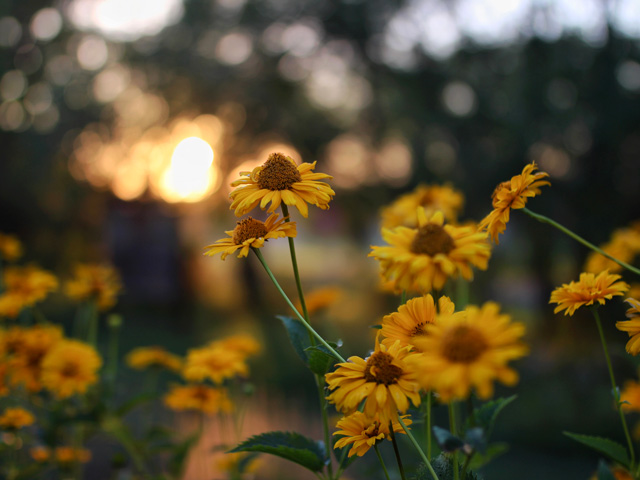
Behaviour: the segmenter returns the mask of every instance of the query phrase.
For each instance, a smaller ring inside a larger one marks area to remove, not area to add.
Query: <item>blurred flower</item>
[[[394,281],[398,290],[417,290],[424,293],[435,289],[440,291],[448,278],[461,275],[468,280],[473,278],[472,265],[485,270],[491,253],[491,248],[487,240],[487,234],[479,231],[473,226],[460,226],[444,225],[444,218],[442,212],[435,213],[429,220],[421,206],[417,211],[419,222],[419,228],[415,229],[400,226],[393,229],[382,229],[382,237],[390,246],[373,246],[370,255],[379,261],[383,276],[388,280]]]
[[[23,308],[31,306],[42,300],[52,291],[58,287],[58,279],[52,274],[34,265],[22,267],[15,266],[5,268],[3,285],[6,291],[0,297],[0,317],[4,317],[15,318]]]
[[[525,326],[520,323],[512,323],[508,315],[500,314],[498,303],[488,302],[481,307],[470,306],[465,309],[466,315],[445,314],[437,316],[436,323],[426,325],[426,335],[416,339],[416,345],[423,353],[411,359],[417,371],[416,375],[424,389],[435,391],[443,402],[468,398],[473,387],[480,398],[487,399],[493,395],[493,381],[496,379],[507,385],[511,386],[518,382],[518,372],[506,366],[508,362],[528,354],[528,347],[520,341],[525,332]]]
[[[97,372],[102,364],[102,359],[92,346],[77,340],[62,340],[46,356],[42,362],[42,373],[41,377],[42,385],[54,394],[54,396],[60,399],[69,397],[74,394],[82,394],[86,392],[88,387],[96,383],[98,379]]]
[[[261,248],[266,240],[285,237],[296,237],[297,233],[295,222],[285,222],[284,218],[277,220],[278,214],[274,213],[264,222],[248,217],[238,222],[233,231],[224,231],[230,237],[217,240],[214,244],[206,246],[205,255],[212,256],[220,253],[223,261],[228,254],[233,254],[240,248],[239,258],[247,256],[250,248]]]
[[[338,287],[326,287],[313,290],[305,294],[305,304],[309,315],[311,315],[322,309],[327,307],[336,302],[337,299],[341,296],[342,292]],[[302,310],[299,300],[296,304],[297,310],[301,312]]]
[[[8,373],[8,364],[5,360],[0,360],[0,397],[6,396],[10,393]]]
[[[215,461],[215,467],[216,471],[234,474],[256,473],[260,465],[260,459],[254,452],[239,452],[235,453],[226,453]]]
[[[464,197],[462,193],[448,185],[441,186],[437,185],[419,185],[415,190],[398,198],[388,206],[381,210],[382,228],[393,228],[400,226],[414,228],[418,227],[417,207],[424,207],[426,216],[430,217],[438,211],[442,211],[446,222],[455,223],[464,203]]]
[[[640,229],[637,221],[631,227],[620,229],[614,231],[609,242],[599,247],[604,251],[613,257],[625,263],[631,263],[636,255],[640,252]],[[615,273],[621,271],[623,267],[611,260],[596,252],[592,251],[586,259],[584,271],[591,273],[598,273],[605,270]]]
[[[640,383],[633,380],[629,380],[624,383],[624,387],[620,393],[620,397],[621,407],[625,413],[633,412],[640,412]]]
[[[272,153],[262,166],[254,168],[252,172],[240,172],[240,175],[245,177],[232,182],[231,186],[238,187],[230,193],[232,203],[230,208],[235,211],[235,216],[241,216],[247,213],[257,206],[264,210],[268,203],[272,202],[267,212],[274,212],[282,203],[295,206],[304,217],[308,217],[308,209],[307,202],[325,210],[329,208],[329,203],[335,194],[328,184],[317,180],[333,178],[329,175],[321,173],[313,173],[316,162],[297,165],[292,158],[281,153]]]
[[[640,354],[640,302],[634,298],[628,298],[624,300],[632,306],[627,310],[626,315],[629,320],[616,322],[616,327],[618,330],[627,332],[630,338],[626,345],[626,351],[634,356]]]
[[[36,326],[22,329],[22,331],[16,334],[20,335],[20,340],[16,342],[13,355],[9,360],[10,383],[13,385],[24,385],[29,392],[37,392],[42,388],[41,379],[42,364],[46,356],[63,338],[62,328],[58,326],[48,325],[41,326],[36,324]]]
[[[592,273],[581,273],[578,282],[574,281],[557,288],[552,292],[549,303],[557,303],[558,305],[554,310],[554,314],[566,309],[565,315],[572,316],[575,311],[582,306],[587,305],[593,305],[596,301],[600,304],[604,304],[605,300],[609,300],[614,296],[622,295],[629,289],[629,285],[622,281],[617,281],[622,277],[619,275],[609,274],[609,271],[604,271],[596,276]]]
[[[384,317],[382,323],[381,334],[384,338],[382,343],[388,347],[392,345],[397,339],[402,347],[411,346],[415,351],[414,339],[425,334],[425,326],[435,322],[436,314],[454,314],[455,306],[449,297],[443,296],[439,298],[437,311],[433,297],[429,293],[427,295],[411,299],[399,307],[398,311]]]
[[[537,170],[537,166],[534,162],[525,166],[521,174],[512,177],[511,180],[500,183],[493,192],[492,199],[493,211],[480,222],[480,228],[487,230],[496,244],[499,243],[498,237],[506,228],[506,224],[509,220],[510,210],[524,208],[528,199],[540,194],[540,186],[550,185],[550,182],[541,179],[548,177],[548,174],[544,172],[532,173]]]
[[[166,351],[163,347],[157,346],[151,346],[147,347],[138,347],[129,352],[126,359],[127,364],[132,368],[140,370],[151,368],[164,368],[172,371],[179,372],[182,368],[183,364],[182,359],[178,356]]]
[[[65,284],[65,293],[72,299],[76,301],[94,300],[101,311],[105,311],[115,305],[117,296],[122,289],[122,284],[118,273],[112,266],[95,264],[79,264],[75,266],[75,276]]]
[[[7,408],[0,414],[0,427],[5,429],[16,430],[31,425],[35,422],[35,418],[31,412],[19,407]]]
[[[640,283],[631,283],[629,289],[627,293],[629,297],[636,298],[640,298]]]
[[[376,417],[372,418],[359,411],[357,411],[352,414],[343,418],[338,421],[337,426],[338,430],[332,435],[344,435],[335,443],[334,448],[343,448],[352,445],[347,457],[352,457],[353,455],[362,456],[373,446],[384,439],[390,439],[389,421],[381,421]],[[397,433],[405,433],[402,427],[397,421],[393,421],[393,430]],[[406,426],[412,423],[407,414],[400,418],[402,418]]]
[[[398,410],[403,413],[409,408],[409,398],[416,406],[420,404],[419,388],[414,371],[407,366],[407,358],[415,354],[410,353],[409,347],[401,347],[399,340],[389,347],[379,343],[377,338],[374,352],[366,360],[356,356],[349,357],[348,362],[337,364],[337,369],[333,372],[325,375],[326,381],[331,392],[327,399],[330,403],[334,403],[337,409],[343,413],[350,414],[357,410],[361,402],[365,399],[364,413],[370,417],[379,416],[381,422],[387,422],[391,419],[395,419]]]
[[[229,412],[233,410],[233,405],[227,394],[225,389],[211,387],[203,385],[191,385],[183,386],[174,384],[164,398],[164,402],[170,409],[179,411],[188,410],[195,410],[210,414],[220,412]]]
[[[90,451],[86,449],[82,448],[78,448],[67,446],[60,446],[55,448],[55,457],[56,461],[62,464],[67,464],[79,462],[81,463],[85,463],[89,462],[92,456]]]
[[[11,262],[16,260],[22,256],[23,250],[21,243],[16,236],[7,234],[0,233],[0,258]]]
[[[43,446],[37,446],[30,449],[30,455],[36,462],[41,463],[45,462],[49,460],[51,456],[51,452],[50,448]]]
[[[222,339],[214,341],[209,344],[209,347],[214,348],[219,348],[238,353],[246,357],[254,355],[261,351],[261,344],[249,335],[243,334],[237,334]]]
[[[248,375],[248,367],[245,362],[246,355],[230,349],[219,346],[209,346],[201,348],[193,349],[188,351],[183,372],[184,379],[197,382],[209,379],[215,383],[221,383],[226,379],[239,375],[244,377]]]

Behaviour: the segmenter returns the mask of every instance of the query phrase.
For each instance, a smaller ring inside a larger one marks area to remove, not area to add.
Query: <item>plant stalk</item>
[[[398,415],[398,421],[409,438],[414,447],[417,451],[431,474],[434,480],[439,480],[439,479],[430,462],[421,448],[413,435],[409,429],[403,421],[400,415]]]

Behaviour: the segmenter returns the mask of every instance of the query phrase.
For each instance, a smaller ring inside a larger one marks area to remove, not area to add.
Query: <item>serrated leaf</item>
[[[473,456],[469,465],[469,468],[475,470],[485,465],[491,461],[495,458],[507,452],[509,447],[506,443],[499,442],[497,443],[489,444],[484,454],[477,453]]]
[[[459,438],[455,436],[447,430],[433,425],[432,430],[438,444],[443,451],[449,453],[456,451],[464,446],[464,442]]]
[[[277,316],[283,323],[288,334],[289,339],[295,351],[301,360],[307,365],[309,361],[307,353],[304,351],[310,346],[309,335],[307,329],[301,322],[293,318],[284,316]]]
[[[318,345],[314,346],[310,346],[304,350],[308,357],[308,366],[313,372],[319,375],[323,375],[329,371],[334,364],[341,360],[336,357],[323,345]],[[337,344],[330,342],[328,343],[335,349]]]
[[[509,404],[515,400],[518,396],[514,395],[507,398],[500,398],[490,401],[475,409],[474,408],[473,418],[475,419],[476,425],[481,427],[485,430],[486,438],[489,438],[496,420],[501,411]],[[467,427],[471,426],[468,421]]]
[[[600,437],[572,433],[564,431],[563,434],[601,453],[610,459],[628,468],[629,466],[629,459],[626,449],[620,444],[609,439]]]
[[[611,471],[609,467],[604,460],[601,459],[599,462],[597,472],[597,480],[616,480],[614,475]]]
[[[315,441],[295,432],[269,432],[254,436],[243,442],[228,452],[257,452],[268,453],[291,461],[297,463],[314,472],[318,472],[322,470],[326,463],[326,454],[323,441]]]
[[[465,434],[464,442],[470,446],[473,450],[481,454],[486,453],[487,445],[487,441],[485,437],[485,433],[483,429],[479,427],[474,427],[476,428],[469,429]]]

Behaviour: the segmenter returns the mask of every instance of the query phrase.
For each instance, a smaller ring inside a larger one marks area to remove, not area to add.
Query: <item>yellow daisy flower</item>
[[[8,267],[4,270],[3,283],[5,290],[0,297],[0,317],[4,317],[15,318],[23,308],[31,306],[47,297],[47,295],[58,287],[58,279],[52,274],[34,265],[21,267],[17,266]]]
[[[285,222],[284,218],[277,220],[278,214],[274,213],[264,222],[248,217],[238,222],[234,230],[224,232],[230,237],[228,238],[219,239],[213,244],[207,246],[205,255],[212,256],[220,253],[223,261],[227,255],[232,254],[239,250],[238,258],[247,257],[250,248],[261,248],[266,240],[285,237],[296,237],[297,233],[295,222]]]
[[[0,428],[11,430],[16,430],[31,425],[35,422],[35,418],[31,412],[19,407],[7,408],[0,414]]]
[[[80,463],[86,463],[90,461],[92,456],[90,451],[88,449],[71,447],[72,446],[60,446],[55,448],[55,458],[58,463],[63,464],[67,464],[79,462]]]
[[[21,257],[23,252],[22,244],[21,243],[16,236],[13,235],[0,233],[0,258],[4,259],[10,262],[14,261]]]
[[[45,357],[63,338],[61,327],[52,325],[42,326],[38,325],[33,327],[24,329],[20,332],[16,332],[15,335],[19,335],[19,341],[14,345],[15,350],[13,356],[9,359],[10,381],[12,385],[24,385],[27,390],[32,393],[39,391],[42,387],[40,379],[41,373],[42,363]]]
[[[37,446],[32,448],[31,448],[29,452],[32,459],[39,463],[43,463],[47,461],[51,458],[51,452],[50,448],[43,446]]]
[[[427,295],[411,299],[399,307],[398,311],[384,317],[382,323],[381,334],[384,338],[382,343],[388,347],[397,340],[400,341],[401,346],[411,346],[415,351],[414,338],[425,335],[425,326],[435,322],[436,314],[454,314],[455,306],[449,297],[443,296],[439,298],[437,309],[433,298],[429,293]],[[464,314],[462,311],[458,314]]]
[[[219,348],[235,352],[245,357],[255,355],[261,351],[261,344],[249,335],[243,334],[237,334],[222,339],[214,341],[209,344],[209,347],[214,348]]]
[[[616,327],[618,330],[627,332],[630,338],[626,345],[626,352],[635,356],[640,353],[640,302],[634,298],[628,298],[624,300],[632,306],[627,310],[626,315],[629,320],[616,322]]]
[[[353,455],[362,456],[372,447],[379,442],[385,439],[390,440],[389,422],[385,421],[381,422],[377,417],[372,418],[359,411],[354,412],[354,413],[339,420],[337,424],[338,431],[334,432],[333,435],[344,435],[335,443],[334,448],[343,448],[351,444],[351,448],[348,453],[348,457],[352,457]],[[403,428],[397,421],[393,421],[393,429],[395,433],[405,433]],[[408,415],[403,415],[402,418],[406,426],[412,423]]]
[[[129,366],[134,369],[141,370],[154,367],[159,368],[164,368],[172,371],[179,372],[182,368],[183,364],[182,359],[178,356],[166,351],[163,347],[157,346],[150,346],[146,347],[138,347],[129,352],[126,357],[126,361]]]
[[[416,290],[422,292],[441,289],[448,278],[460,275],[470,281],[473,277],[472,266],[486,270],[491,251],[486,232],[477,231],[473,226],[459,226],[445,225],[442,212],[437,212],[428,220],[422,207],[417,210],[420,228],[414,229],[400,226],[393,229],[382,229],[382,236],[389,246],[372,246],[372,252],[368,255],[379,260],[382,274],[386,279],[395,282],[396,290]]]
[[[498,236],[503,233],[509,220],[510,210],[524,208],[528,199],[540,194],[540,187],[551,184],[547,181],[542,179],[548,177],[548,174],[544,172],[532,173],[537,170],[537,166],[534,162],[525,166],[521,174],[514,176],[510,180],[503,182],[497,186],[492,195],[492,200],[493,210],[480,223],[480,229],[486,229],[490,234],[493,241],[497,244],[499,243]]]
[[[605,300],[609,300],[614,296],[618,296],[622,295],[629,289],[629,285],[622,281],[617,281],[622,277],[619,275],[609,274],[608,270],[596,275],[584,272],[580,274],[579,281],[574,281],[557,288],[552,292],[549,303],[557,303],[558,305],[554,310],[554,314],[566,309],[565,315],[572,316],[575,311],[582,306],[594,305],[595,303],[604,304]]]
[[[615,258],[626,263],[631,263],[636,255],[640,252],[640,231],[633,226],[614,231],[610,241],[599,247],[604,251]],[[598,273],[605,270],[615,273],[621,271],[623,267],[600,254],[592,251],[587,258],[585,265],[584,271],[591,273]]]
[[[409,347],[401,347],[399,340],[389,347],[379,343],[376,337],[375,351],[365,360],[357,356],[351,356],[346,363],[338,363],[335,371],[324,375],[331,393],[326,399],[331,403],[335,404],[337,409],[347,415],[357,410],[361,402],[365,400],[364,413],[370,417],[379,415],[380,421],[387,422],[396,417],[398,409],[402,414],[410,407],[409,400],[417,407],[420,403],[419,386],[416,379],[414,370],[410,368],[407,363],[408,358],[415,354],[410,353]]]
[[[112,266],[95,264],[79,264],[75,266],[75,276],[65,284],[65,294],[75,301],[95,300],[99,310],[104,311],[109,309],[115,305],[117,297],[122,289],[122,285],[119,274]]]
[[[191,410],[201,411],[208,414],[220,412],[231,412],[233,409],[233,405],[227,394],[225,389],[211,387],[203,385],[191,385],[183,386],[174,384],[164,398],[164,402],[170,409],[178,411]]]
[[[424,389],[435,391],[443,402],[468,398],[473,387],[480,398],[487,399],[493,395],[493,381],[498,380],[507,385],[514,385],[518,380],[518,373],[507,366],[508,362],[528,354],[528,348],[520,340],[526,331],[522,323],[512,323],[508,315],[500,314],[498,303],[488,302],[481,307],[470,306],[465,309],[466,315],[439,315],[435,323],[426,325],[426,335],[415,340],[422,353],[412,358],[412,362],[417,370],[416,375]]]
[[[458,215],[462,209],[464,202],[464,197],[462,193],[448,185],[441,186],[437,185],[420,185],[413,191],[401,196],[390,205],[381,210],[382,228],[393,228],[400,226],[414,228],[418,227],[417,207],[424,207],[427,218],[439,211],[443,211],[445,221],[456,224]]]
[[[90,386],[96,383],[98,379],[97,372],[102,364],[102,360],[94,348],[87,344],[76,340],[63,340],[58,343],[45,357],[42,363],[41,381],[43,386],[54,394],[58,399],[67,398],[75,394],[84,394]]]
[[[232,378],[238,375],[244,377],[248,376],[248,367],[245,362],[246,355],[237,351],[217,346],[209,346],[202,348],[192,349],[188,351],[183,372],[183,377],[188,380],[198,382],[208,379],[215,383],[223,383],[225,379]]]
[[[255,168],[252,172],[240,172],[241,176],[245,177],[232,182],[231,186],[238,187],[229,194],[232,200],[231,208],[238,217],[247,213],[257,206],[264,210],[268,203],[272,202],[267,212],[273,213],[282,203],[295,206],[306,219],[308,215],[307,202],[325,210],[329,208],[329,203],[335,194],[327,183],[318,181],[324,179],[332,179],[330,175],[319,173],[313,173],[316,162],[297,165],[292,158],[281,153],[272,153],[263,165]]]

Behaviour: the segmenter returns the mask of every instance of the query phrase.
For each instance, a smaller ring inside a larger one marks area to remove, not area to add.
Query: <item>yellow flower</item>
[[[506,228],[506,224],[509,220],[510,210],[524,208],[528,199],[540,194],[540,187],[546,185],[551,185],[548,181],[542,179],[548,177],[548,174],[544,172],[533,173],[537,166],[535,162],[525,166],[521,174],[514,176],[510,180],[503,182],[497,186],[492,195],[492,200],[493,210],[480,223],[480,228],[485,229],[489,232],[494,242],[499,243],[498,237]]]
[[[34,265],[23,267],[14,266],[6,268],[4,272],[4,285],[5,291],[0,297],[0,317],[4,317],[15,318],[23,308],[31,306],[45,298],[52,291],[58,287],[58,280],[54,275]]]
[[[333,304],[339,299],[343,292],[338,287],[325,287],[313,290],[305,294],[305,303],[309,316],[316,312]],[[297,301],[296,307],[302,313],[302,309],[299,301]]]
[[[448,185],[441,186],[437,185],[419,185],[415,190],[398,198],[390,205],[381,210],[382,228],[393,228],[400,226],[414,228],[418,227],[417,207],[423,207],[428,218],[438,211],[442,211],[446,221],[450,223],[456,223],[458,215],[464,205],[464,197],[462,193]]]
[[[227,394],[225,389],[211,387],[203,385],[191,385],[183,386],[174,384],[164,398],[164,402],[170,409],[178,411],[189,410],[195,410],[210,414],[220,412],[231,412],[233,409],[233,405]]]
[[[18,239],[18,238],[13,235],[6,234],[0,233],[0,257],[10,262],[14,261],[21,257],[23,250],[22,245]]]
[[[14,333],[20,337],[15,346],[16,349],[13,355],[9,360],[10,381],[12,385],[16,385],[23,384],[29,392],[38,392],[42,387],[40,379],[43,359],[62,340],[63,336],[61,328],[53,325],[43,326],[36,325],[36,326],[24,329],[20,332]]]
[[[55,457],[56,461],[62,464],[67,464],[79,462],[80,463],[85,463],[89,462],[92,456],[90,451],[86,449],[82,448],[78,448],[67,446],[61,446],[55,448]]]
[[[163,348],[159,346],[150,346],[148,347],[138,347],[129,352],[126,358],[127,364],[132,368],[141,370],[153,367],[165,368],[172,371],[179,372],[183,367],[182,359],[178,356],[168,352]]]
[[[70,397],[74,394],[82,394],[86,392],[88,387],[96,383],[98,379],[97,372],[102,364],[102,360],[94,348],[87,344],[76,340],[62,340],[47,354],[42,362],[42,368],[41,381],[43,386],[49,390],[59,399]]]
[[[592,273],[581,273],[578,282],[574,281],[557,288],[552,292],[549,303],[557,303],[558,305],[554,310],[554,314],[566,309],[565,315],[572,316],[575,311],[582,306],[594,305],[595,303],[604,304],[605,300],[609,300],[614,296],[622,295],[629,289],[629,285],[622,281],[618,281],[621,277],[618,275],[609,274],[609,271],[604,271],[596,276]]]
[[[30,455],[35,461],[39,463],[43,463],[47,461],[51,458],[51,450],[47,447],[42,446],[38,446],[30,449]]]
[[[629,289],[627,293],[628,296],[634,298],[640,298],[640,283],[631,283]]]
[[[101,311],[107,310],[115,305],[117,296],[122,289],[122,286],[119,274],[112,266],[95,264],[79,264],[75,266],[75,276],[65,284],[65,293],[72,299],[76,301],[94,300]]]
[[[381,422],[378,417],[371,418],[361,412],[357,411],[352,414],[343,418],[338,421],[337,426],[338,430],[332,435],[344,435],[335,443],[334,448],[343,448],[352,445],[347,457],[352,457],[353,455],[362,456],[373,446],[384,439],[390,440],[389,422],[385,421]],[[395,433],[405,433],[402,427],[397,421],[393,421],[393,429]],[[408,418],[408,414],[401,417],[405,425],[409,425],[413,422]]]
[[[19,407],[13,408],[6,408],[0,416],[0,427],[5,429],[16,430],[31,425],[35,422],[35,418],[31,412]]]
[[[204,348],[192,349],[188,351],[183,372],[184,379],[197,382],[209,379],[215,383],[222,383],[225,379],[232,378],[237,375],[244,377],[248,375],[248,368],[245,362],[246,355],[233,350],[218,346],[209,346]]]
[[[626,263],[631,263],[636,255],[640,252],[640,222],[634,222],[631,226],[614,231],[609,242],[599,247],[610,255],[619,260]],[[621,271],[623,267],[600,254],[596,252],[591,252],[587,258],[584,270],[590,273],[598,273],[605,270],[615,273]]]
[[[435,323],[426,325],[426,335],[415,340],[422,353],[412,359],[417,371],[417,375],[423,388],[435,391],[443,402],[468,398],[473,387],[480,398],[487,399],[493,395],[493,381],[498,380],[507,385],[514,385],[518,379],[518,373],[507,366],[508,362],[528,354],[528,348],[520,340],[526,330],[522,323],[511,323],[509,315],[499,314],[499,306],[492,302],[487,302],[480,308],[471,305],[465,309],[466,315],[438,315]]]
[[[420,404],[419,386],[416,379],[414,371],[407,366],[407,358],[417,354],[410,353],[409,347],[401,347],[399,340],[389,347],[382,345],[377,338],[374,352],[366,360],[356,356],[349,357],[348,362],[336,364],[338,368],[333,372],[326,374],[325,378],[331,392],[327,399],[330,403],[334,403],[339,411],[347,415],[356,411],[363,400],[365,400],[364,413],[370,417],[379,415],[380,421],[387,422],[396,417],[398,410],[403,413],[409,408],[409,399],[416,406]]]
[[[640,354],[640,302],[634,298],[628,298],[624,300],[632,306],[627,310],[626,315],[630,320],[616,322],[616,329],[627,332],[630,338],[626,345],[626,351],[634,356]]]
[[[282,203],[295,206],[305,218],[309,215],[307,203],[313,204],[322,209],[328,209],[331,200],[335,193],[327,183],[318,180],[333,178],[329,175],[321,173],[313,173],[316,162],[297,165],[292,158],[281,153],[272,153],[263,165],[255,168],[252,172],[240,172],[241,176],[245,177],[232,182],[231,186],[238,187],[229,194],[232,200],[231,209],[235,211],[235,216],[241,216],[247,213],[257,206],[264,210],[268,203],[272,202],[267,212],[273,213]]]
[[[209,344],[209,347],[214,349],[218,348],[238,353],[242,356],[246,357],[254,355],[261,351],[261,344],[249,335],[243,334],[237,334],[222,339],[214,341]]]
[[[382,273],[385,278],[394,282],[397,290],[415,290],[425,293],[433,289],[440,290],[448,278],[461,275],[468,280],[473,278],[472,265],[486,270],[491,251],[486,233],[478,231],[472,226],[460,226],[444,225],[444,218],[442,212],[437,212],[428,221],[423,208],[418,209],[419,228],[415,229],[400,226],[393,229],[382,229],[382,237],[390,246],[372,246],[372,252],[368,255],[379,260]]]
[[[437,311],[433,297],[429,293],[428,295],[411,299],[397,309],[398,311],[384,317],[382,323],[381,334],[384,338],[382,343],[388,347],[398,340],[402,347],[410,346],[415,350],[414,338],[425,335],[425,326],[435,322],[436,314],[454,314],[455,306],[449,297],[443,296],[439,298]]]
[[[245,257],[248,255],[250,248],[261,248],[266,240],[285,237],[296,237],[297,233],[295,222],[285,222],[285,218],[277,220],[278,214],[274,213],[264,222],[248,217],[238,222],[234,230],[224,232],[230,237],[217,240],[214,244],[207,245],[205,255],[212,256],[221,253],[221,257],[224,261],[227,255],[232,254],[239,250],[238,258]]]
[[[233,474],[236,473],[243,474],[256,473],[261,463],[259,457],[255,456],[248,458],[253,453],[247,452],[239,452],[235,453],[224,453],[215,463],[215,471]]]
[[[632,380],[625,381],[624,387],[620,393],[621,408],[627,413],[632,412],[640,412],[640,383]]]

